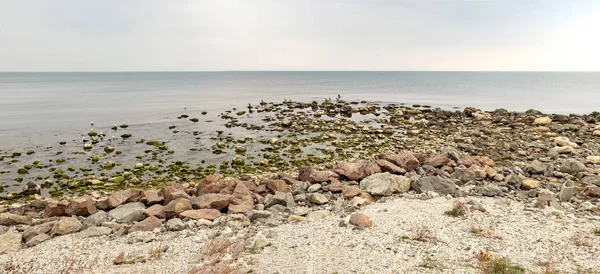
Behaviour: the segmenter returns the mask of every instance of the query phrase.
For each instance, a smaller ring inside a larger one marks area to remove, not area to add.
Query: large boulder
[[[143,213],[145,215],[151,217],[153,216],[159,218],[166,218],[166,215],[164,211],[164,206],[163,206],[159,204],[156,204],[146,209]]]
[[[449,166],[451,167],[456,166],[455,162],[444,155],[435,155],[430,157],[429,157],[425,160],[423,164],[426,165],[430,165],[437,168],[445,166]]]
[[[167,185],[163,186],[159,192],[159,195],[163,197],[164,199],[164,203],[167,204],[172,201],[176,199],[183,198],[188,199],[192,198],[185,192],[185,187],[178,183],[174,182]]]
[[[412,152],[407,151],[403,151],[398,153],[387,153],[380,156],[380,158],[389,161],[398,166],[402,168],[408,172],[417,169],[420,165],[419,161]]]
[[[574,159],[566,159],[561,163],[560,172],[566,173],[574,175],[585,170],[585,168],[586,168],[584,164]]]
[[[25,243],[26,242],[27,242],[34,237],[41,234],[44,234],[49,233],[56,221],[52,221],[54,222],[49,222],[35,226],[32,226],[24,230],[22,235]]]
[[[0,225],[5,226],[12,226],[21,224],[30,225],[32,222],[32,218],[29,216],[24,216],[11,213],[0,213]]]
[[[430,177],[423,177],[417,180],[412,183],[412,188],[419,193],[436,192],[442,195],[449,195],[447,194],[455,195],[457,187],[453,180],[449,179],[445,179],[437,176],[434,177],[432,176]]]
[[[312,194],[308,195],[308,200],[312,203],[318,205],[327,204],[329,201],[329,199],[324,195],[320,193],[310,193]]]
[[[345,184],[342,187],[342,197],[345,199],[349,199],[351,198],[359,195],[361,191],[359,187],[353,185],[349,185]]]
[[[85,219],[83,223],[86,227],[99,226],[108,219],[108,214],[104,211],[100,210],[102,211],[95,212],[97,213],[91,215]]]
[[[162,221],[154,216],[150,216],[140,222],[135,223],[129,230],[130,234],[131,232],[142,231],[153,231],[154,229],[161,228],[162,226]]]
[[[333,169],[334,172],[349,180],[359,180],[371,175],[377,173],[381,172],[381,168],[377,163],[369,161],[360,161],[355,163],[346,162],[338,163]]]
[[[286,192],[290,192],[291,194],[292,190],[291,187],[283,180],[268,180],[266,186],[267,184],[267,188],[271,190],[273,193],[277,191]]]
[[[471,170],[462,166],[454,169],[454,172],[453,172],[451,177],[458,180],[463,183],[467,183],[467,182],[476,180],[476,176],[475,173]]]
[[[394,174],[405,174],[406,172],[406,170],[405,169],[400,167],[389,161],[384,159],[377,159],[376,162],[379,166],[382,171],[384,172],[388,172]]]
[[[64,217],[60,219],[53,225],[49,235],[54,237],[57,236],[64,235],[80,231],[83,227],[82,223],[75,217]]]
[[[200,209],[196,210],[187,210],[181,213],[180,214],[181,217],[186,217],[188,218],[197,220],[198,219],[204,219],[212,221],[213,220],[221,216],[221,214],[219,210],[213,209]]]
[[[233,196],[224,194],[208,193],[209,194],[204,194],[198,197],[193,197],[191,201],[193,209],[210,209],[210,208],[218,210],[222,210],[228,207],[233,201]]]
[[[139,200],[141,202],[148,206],[149,206],[156,204],[161,203],[165,200],[164,199],[160,194],[159,196],[159,192],[151,190],[145,190],[141,192],[141,196]]]
[[[166,217],[167,218],[178,217],[181,212],[192,209],[192,206],[190,200],[183,198],[179,198],[170,202],[165,206],[164,205],[163,211]]]
[[[140,202],[130,203],[118,206],[118,207],[108,212],[108,216],[113,219],[115,219],[119,223],[128,223],[136,221],[142,221],[145,217],[144,212],[146,208],[143,203]]]
[[[339,179],[339,175],[331,170],[320,171],[313,167],[306,166],[299,169],[299,173],[298,180],[312,183],[316,183],[327,182],[331,180],[331,178]]]
[[[12,231],[8,231],[0,236],[0,255],[5,254],[12,253],[17,251],[21,249],[22,236],[18,233]]]
[[[141,191],[137,189],[129,189],[125,190],[122,190],[114,192],[108,197],[108,203],[111,208],[115,208],[125,203],[136,202],[141,198]]]
[[[235,183],[231,181],[225,181],[221,180],[219,176],[214,174],[209,175],[200,182],[197,187],[197,195],[200,195],[208,193],[232,194],[235,187]]]
[[[64,211],[69,216],[73,215],[77,215],[86,217],[93,214],[97,212],[96,205],[95,207],[95,202],[91,196],[88,195],[81,197],[71,201]]]
[[[233,193],[233,199],[231,203],[228,207],[228,213],[245,213],[251,211],[254,207],[254,198],[253,194],[246,186],[243,182],[238,182],[235,189]],[[290,192],[286,192],[291,194]]]
[[[44,217],[47,218],[58,216],[64,216],[67,214],[65,213],[67,206],[70,204],[66,201],[49,201],[45,208],[44,213]]]
[[[407,192],[410,188],[411,180],[405,176],[392,174],[387,172],[383,173],[377,173],[363,179],[360,183],[360,189],[370,194],[380,196],[385,196],[390,195],[394,193],[402,193]]]

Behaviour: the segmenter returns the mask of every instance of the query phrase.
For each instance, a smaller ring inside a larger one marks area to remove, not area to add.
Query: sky
[[[427,1],[375,0],[371,1],[285,0],[272,1],[144,0],[0,0],[0,71],[212,71],[235,70],[431,70],[570,71],[600,71],[600,0],[579,0]]]

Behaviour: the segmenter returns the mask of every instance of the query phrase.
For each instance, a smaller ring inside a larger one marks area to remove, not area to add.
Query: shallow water
[[[235,154],[230,147],[221,154],[213,154],[211,148],[217,141],[216,129],[224,129],[225,121],[218,116],[227,109],[245,110],[249,102],[256,106],[262,100],[269,102],[280,102],[286,99],[305,101],[335,98],[339,93],[344,100],[362,100],[412,104],[417,103],[446,108],[472,106],[488,110],[499,108],[514,110],[540,109],[545,112],[564,113],[586,113],[600,109],[600,73],[508,72],[138,72],[122,73],[0,73],[0,155],[8,156],[15,152],[21,152],[23,156],[13,159],[7,156],[0,164],[0,171],[11,171],[0,175],[0,184],[8,186],[3,193],[20,190],[20,185],[12,180],[18,176],[17,169],[36,160],[47,163],[63,157],[67,162],[53,165],[60,169],[88,167],[91,155],[101,155],[106,144],[124,152],[121,156],[103,155],[99,163],[113,159],[121,166],[113,172],[131,167],[137,162],[152,162],[145,151],[152,147],[142,143],[135,143],[141,139],[164,141],[175,153],[165,154],[160,158],[168,161],[182,160],[198,166],[203,159],[209,165],[231,160]],[[245,130],[235,128],[225,131],[224,136],[230,136],[236,139],[248,137],[255,140],[277,136],[282,133],[265,130]],[[96,132],[104,132],[108,137],[84,154],[72,154],[82,151],[82,139],[90,130],[92,121]],[[51,172],[46,169],[34,169],[24,176],[23,184],[29,181],[40,183],[37,177],[46,179]],[[275,114],[243,115],[244,120],[257,124],[264,118]],[[176,118],[183,113],[199,119],[198,123]],[[111,126],[127,122],[129,128],[112,131]],[[134,135],[125,141],[118,136],[126,132]],[[250,152],[261,147],[257,144],[248,144]],[[34,155],[24,155],[28,149],[36,150]],[[318,151],[310,150],[306,152],[319,155]],[[68,142],[63,147],[58,143],[62,141]],[[179,133],[173,133],[172,124]],[[360,117],[367,120],[374,117]]]

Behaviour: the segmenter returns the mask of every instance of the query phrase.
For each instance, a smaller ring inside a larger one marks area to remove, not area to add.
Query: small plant
[[[435,268],[439,268],[439,264],[436,259],[432,258],[429,256],[428,255],[418,267],[431,269]]]
[[[579,231],[575,233],[570,237],[570,241],[577,246],[580,246],[591,247],[592,245],[588,238],[583,232]]]
[[[410,237],[406,235],[403,235],[397,238],[398,241],[403,241],[410,240]]]
[[[449,216],[454,217],[464,216],[467,212],[467,209],[468,211],[465,201],[455,200],[451,209],[447,211],[444,212],[444,214]]]
[[[200,120],[197,118],[192,118],[189,120],[193,122],[196,123]]]
[[[597,229],[594,229],[593,233],[598,236],[600,236],[600,228],[595,228]]]
[[[416,241],[426,242],[430,242],[438,240],[437,239],[437,238],[432,230],[428,227],[424,225],[419,225],[421,226],[416,226],[413,230],[413,235],[412,239]]]
[[[516,264],[512,264],[508,258],[502,257],[498,258],[494,257],[492,253],[488,250],[482,251],[474,252],[475,258],[478,262],[480,271],[485,274],[517,274],[526,273],[527,270],[522,266]]]

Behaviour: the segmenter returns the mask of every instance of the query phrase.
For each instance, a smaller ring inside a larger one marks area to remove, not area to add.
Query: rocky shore
[[[564,249],[554,251],[562,261],[551,265],[566,274],[596,270],[600,230],[600,113],[585,115],[546,115],[538,111],[510,112],[505,110],[483,111],[472,108],[453,111],[417,106],[388,105],[381,107],[369,104],[357,108],[343,102],[315,103],[285,102],[281,104],[262,104],[262,111],[270,107],[279,119],[267,122],[271,129],[288,134],[263,141],[262,160],[251,165],[245,161],[257,156],[231,141],[215,146],[213,150],[231,149],[239,152],[220,172],[185,168],[185,163],[170,165],[173,173],[159,181],[150,178],[144,181],[139,170],[150,169],[143,162],[120,181],[92,176],[78,180],[91,187],[68,196],[45,197],[39,196],[40,186],[34,183],[27,184],[18,199],[5,199],[0,206],[0,262],[9,273],[52,273],[77,269],[84,272],[152,271],[160,272],[227,273],[257,271],[261,273],[300,273],[311,271],[300,266],[296,272],[285,262],[263,256],[288,256],[291,261],[315,250],[297,243],[298,253],[288,250],[297,237],[306,237],[306,242],[335,236],[334,226],[349,238],[357,232],[368,245],[353,250],[399,262],[399,257],[385,255],[382,246],[398,251],[388,239],[380,242],[383,231],[391,232],[394,222],[405,217],[409,220],[399,231],[416,230],[425,235],[391,235],[401,243],[403,253],[411,250],[403,240],[440,246],[434,238],[450,244],[441,248],[443,262],[428,252],[416,252],[422,257],[395,271],[474,273],[506,257],[534,272],[533,256],[545,256],[533,237],[524,236],[525,246],[517,248],[519,235],[511,231],[510,221],[523,234],[558,233],[537,238],[550,248],[554,245]],[[51,265],[48,258],[35,258],[29,250],[64,249],[75,248],[85,241],[111,248],[91,259],[78,253],[73,259],[61,258],[62,264]],[[374,266],[364,267],[324,262],[315,266],[316,271],[382,273]],[[475,221],[470,234],[485,234],[487,243],[481,245],[481,250],[470,240],[433,234],[465,232],[467,221]],[[495,238],[490,227],[479,226],[480,219],[509,221],[497,229],[505,233]],[[294,157],[293,150],[316,144],[322,156]],[[184,252],[197,252],[193,258],[181,259],[181,265],[154,263],[167,257],[180,258]],[[242,123],[228,116],[224,118],[231,127],[260,128],[258,124]],[[448,252],[456,252],[465,240],[472,248],[451,257]],[[326,244],[330,253],[342,252],[336,241]],[[520,257],[504,250],[528,253],[526,262],[519,262]],[[449,266],[474,257],[478,259],[458,268]],[[367,122],[353,120],[352,113],[368,116]],[[132,247],[143,244],[148,249],[140,251]],[[365,250],[366,246],[378,247],[377,252]],[[312,109],[311,115],[297,110]],[[421,230],[406,225],[422,225]],[[561,228],[560,233],[547,228]]]

